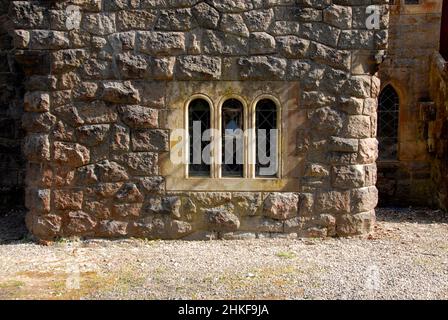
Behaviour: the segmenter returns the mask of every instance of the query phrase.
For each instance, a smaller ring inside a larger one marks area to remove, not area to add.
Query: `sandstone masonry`
[[[22,104],[25,112],[22,120],[26,135],[22,147],[27,160],[26,188],[27,226],[37,238],[50,239],[73,236],[114,238],[133,237],[173,239],[244,238],[286,236],[346,236],[371,232],[374,221],[378,194],[375,186],[377,149],[376,130],[376,101],[380,88],[375,57],[387,50],[388,11],[384,0],[263,0],[184,0],[69,0],[63,1],[12,1],[9,8],[14,48],[13,58],[26,78]],[[303,120],[287,130],[295,136],[292,155],[298,162],[295,191],[272,190],[220,190],[198,191],[193,188],[176,192],[167,190],[161,166],[170,151],[169,134],[175,128],[167,126],[171,109],[169,91],[173,83],[208,82],[206,83],[269,81],[284,83],[297,82],[292,96]],[[374,3],[382,9],[381,30],[367,30],[365,9]]]

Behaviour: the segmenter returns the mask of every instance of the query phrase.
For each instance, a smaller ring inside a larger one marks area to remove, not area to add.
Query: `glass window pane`
[[[242,103],[236,99],[229,99],[222,105],[222,177],[243,177],[244,151],[244,136],[243,129],[244,131],[243,107]]]
[[[379,144],[379,160],[396,160],[398,155],[398,135],[399,113],[399,98],[397,93],[392,86],[389,85],[384,88],[379,97],[378,110],[378,133],[377,133]]]
[[[276,177],[278,173],[278,143],[279,139],[277,127],[277,106],[272,100],[266,99],[258,101],[256,108],[256,177]]]
[[[205,147],[210,144],[210,141],[205,133],[205,132],[211,128],[211,113],[209,103],[202,99],[196,99],[190,103],[188,112],[189,116],[189,142],[190,146],[189,159],[189,176],[198,177],[203,177],[205,176],[210,177],[211,172],[210,161],[203,156],[203,152]]]

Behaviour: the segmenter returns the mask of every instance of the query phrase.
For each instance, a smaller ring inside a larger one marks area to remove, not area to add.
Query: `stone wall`
[[[0,3],[0,177],[0,215],[6,209],[19,206],[23,206],[24,200],[24,173],[25,161],[21,152],[21,144],[24,133],[21,129],[21,117],[23,110],[20,101],[20,97],[22,93],[22,77],[20,69],[15,64],[14,58],[11,54],[13,47],[11,33],[12,27],[8,17],[9,0],[1,0]]]
[[[73,0],[69,1],[13,1],[9,14],[16,29],[14,35],[15,57],[27,75],[23,125],[28,130],[23,149],[28,161],[26,182],[27,226],[36,237],[44,239],[73,236],[114,238],[129,237],[188,239],[290,236],[345,236],[370,232],[375,218],[374,209],[377,203],[376,174],[377,141],[376,136],[376,100],[380,87],[375,56],[387,47],[388,11],[382,7],[381,30],[366,30],[366,11],[368,5],[385,3],[377,0],[244,0],[184,0]],[[296,108],[300,109],[302,121],[287,129],[295,135],[293,156],[303,163],[297,178],[297,192],[268,191],[262,190],[256,192],[212,190],[197,193],[193,189],[174,192],[167,191],[160,166],[167,154],[169,132],[175,128],[165,126],[172,107],[167,104],[167,87],[174,81],[224,81],[258,81],[299,82],[299,88],[289,94],[298,97]],[[147,137],[148,149],[144,152],[133,143],[138,130],[138,137]],[[158,143],[151,144],[151,137],[158,137]]]
[[[422,0],[416,5],[405,5],[403,0],[395,0],[396,5],[392,5],[390,10],[389,43],[387,58],[381,66],[379,75],[382,83],[382,87],[391,84],[398,93],[400,100],[398,160],[394,161],[378,162],[378,182],[377,186],[380,192],[380,205],[417,206],[435,206],[433,186],[431,180],[431,158],[426,141],[428,124],[422,116],[430,101],[429,90],[429,74],[431,57],[434,51],[438,49],[439,41],[442,1],[436,0]]]
[[[431,177],[435,187],[435,196],[438,206],[448,211],[448,63],[436,52],[432,58],[430,74],[430,92],[431,98],[434,102],[433,108],[427,117],[428,123],[428,145],[431,151]]]

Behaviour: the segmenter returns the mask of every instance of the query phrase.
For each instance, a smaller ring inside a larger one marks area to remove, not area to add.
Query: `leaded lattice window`
[[[242,103],[236,99],[230,99],[225,101],[222,107],[222,113],[221,117],[222,123],[222,170],[221,175],[224,177],[243,177],[244,175],[243,167],[244,161],[244,135],[243,131],[244,127],[244,109]]]
[[[379,160],[396,160],[398,155],[398,136],[399,114],[399,98],[397,93],[391,85],[387,85],[382,91],[379,97],[378,116],[378,133],[377,133],[379,144]]]
[[[206,131],[211,128],[211,112],[209,103],[202,99],[197,99],[192,101],[189,105],[188,113],[189,119],[189,176],[196,177],[210,177],[211,173],[210,162],[208,158],[203,156],[204,150],[210,143],[208,140]]]
[[[277,106],[272,100],[264,99],[258,102],[256,106],[256,177],[275,177],[277,174],[277,156],[278,144],[277,119]]]

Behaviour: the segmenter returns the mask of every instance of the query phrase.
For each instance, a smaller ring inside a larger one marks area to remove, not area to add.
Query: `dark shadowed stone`
[[[88,125],[86,126],[82,126],[77,129],[77,133],[79,141],[82,141],[82,143],[88,146],[95,146],[103,142],[108,136],[110,126],[108,125]]]
[[[217,27],[219,21],[220,15],[218,11],[216,9],[204,2],[200,2],[200,3],[193,7],[192,12],[196,19],[196,20],[200,26],[210,29],[213,29]]]

